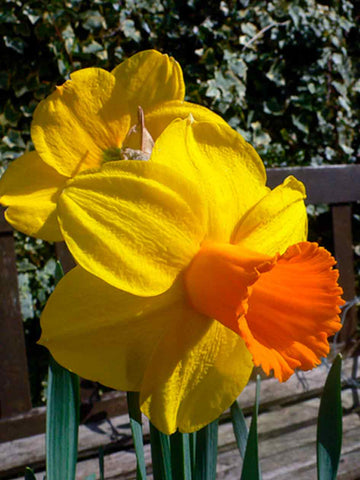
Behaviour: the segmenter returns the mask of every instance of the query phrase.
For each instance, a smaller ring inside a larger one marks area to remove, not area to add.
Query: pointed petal
[[[146,114],[160,103],[173,100],[183,100],[185,93],[185,87],[181,67],[174,59],[154,50],[148,50],[139,53],[126,60],[116,67],[112,72],[115,77],[117,82],[126,94],[127,101],[132,106],[135,114],[138,106],[141,106]]]
[[[225,124],[193,121],[189,120],[176,120],[164,131],[155,144],[152,155],[151,160],[158,163],[175,165],[178,171],[197,183],[202,185],[204,189],[204,198],[208,206],[209,218],[208,239],[221,242],[228,242],[239,219],[270,190],[265,186],[266,176],[262,161],[255,151],[240,135]]]
[[[149,298],[132,296],[111,286],[79,267],[75,267],[58,284],[44,309],[41,319],[42,335],[40,343],[48,348],[58,363],[84,377],[117,389],[135,391],[140,391],[144,373],[153,351],[182,301],[182,286],[177,284],[161,296]]]
[[[98,68],[87,68],[70,74],[71,80],[67,81],[48,97],[39,104],[35,110],[31,130],[32,139],[36,149],[43,160],[63,175],[72,176],[81,171],[95,167],[99,167],[103,159],[103,153],[107,148],[120,147],[130,127],[129,107],[126,100],[123,96],[123,91],[115,88],[115,77],[110,73]]]
[[[177,118],[181,119],[185,119],[192,115],[195,120],[199,122],[212,122],[226,125],[226,123],[219,115],[204,107],[193,103],[177,100],[161,103],[146,116],[146,126],[154,139],[157,139],[163,131],[171,122]]]
[[[0,181],[0,203],[8,207],[5,214],[7,221],[16,229],[28,235],[50,241],[62,241],[62,235],[58,224],[56,211],[58,198],[67,179],[43,162],[36,152],[32,151],[21,156],[10,164]]]
[[[111,284],[130,293],[147,296],[160,294],[170,287],[178,274],[191,260],[197,251],[206,231],[206,212],[202,199],[201,188],[168,167],[150,162],[124,161],[107,163],[99,172],[80,175],[68,183],[59,200],[59,222],[64,237],[75,259],[82,267]]]
[[[340,311],[339,307],[344,303],[340,297],[342,290],[337,284],[338,272],[332,269],[335,261],[328,251],[314,243],[304,242],[289,247],[272,270],[261,275],[259,279],[253,286],[253,290],[249,298],[249,310],[239,321],[239,328],[253,357],[255,365],[261,365],[266,373],[274,369],[274,375],[283,382],[293,373],[296,367],[307,371],[320,363],[320,359],[328,354],[329,348],[327,337],[337,332],[341,327],[339,316]]]
[[[271,191],[242,218],[237,226],[234,234],[232,243],[272,256],[279,252],[283,253],[289,245],[306,240],[307,234],[307,216],[304,202],[305,194],[305,190],[303,184],[291,176],[286,179],[282,184]]]
[[[140,395],[141,410],[148,416],[153,424],[164,433],[173,434],[178,427],[181,432],[191,432],[199,429],[219,417],[222,412],[232,404],[247,383],[253,367],[249,353],[240,337],[217,322],[198,314],[185,304],[177,311],[166,333],[158,344],[145,373]]]

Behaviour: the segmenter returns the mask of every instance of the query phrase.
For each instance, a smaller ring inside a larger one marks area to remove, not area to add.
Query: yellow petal
[[[192,115],[196,121],[220,123],[221,124],[226,125],[226,123],[221,117],[210,110],[202,106],[188,102],[177,100],[161,103],[146,116],[146,127],[149,131],[153,139],[156,140],[167,126],[176,118],[185,119]]]
[[[44,309],[41,319],[42,336],[40,343],[47,347],[58,362],[65,367],[88,379],[122,390],[139,391],[145,370],[155,347],[178,309],[178,304],[182,304],[182,286],[178,284],[162,295],[150,298],[132,296],[111,286],[79,267],[75,267],[58,284]]]
[[[62,241],[62,235],[59,228],[56,212],[58,198],[67,179],[43,162],[36,152],[32,151],[21,156],[10,164],[0,181],[0,203],[8,207],[5,213],[6,220],[16,229],[28,235],[50,241]]]
[[[228,242],[239,219],[265,195],[270,190],[265,186],[266,178],[265,170],[261,160],[255,151],[240,135],[225,124],[193,121],[189,120],[176,120],[164,131],[155,144],[151,158],[154,162],[173,165],[176,170],[190,178],[195,182],[202,185],[204,189],[204,200],[208,206],[209,223],[207,239],[222,242]]]
[[[122,93],[115,88],[115,77],[110,73],[98,68],[87,68],[73,73],[70,80],[66,82],[47,98],[39,104],[35,110],[31,130],[32,138],[36,149],[43,160],[63,175],[72,176],[81,171],[90,168],[99,167],[103,159],[103,152],[109,148],[120,147],[130,127],[129,107]]]
[[[200,186],[189,181],[180,174],[163,165],[142,161],[124,161],[106,163],[101,171],[80,175],[68,183],[59,201],[59,222],[64,237],[75,259],[82,267],[111,284],[130,293],[147,296],[160,294],[170,287],[178,274],[191,260],[197,251],[206,231],[206,216]]]
[[[257,204],[254,207],[240,222],[233,237],[233,242],[247,248],[269,255],[273,255],[277,253],[284,253],[287,247],[293,244],[306,240],[307,232],[307,217],[304,199],[306,197],[304,185],[293,177],[288,177],[282,184],[274,189]]]
[[[173,434],[177,428],[182,432],[191,432],[201,428],[217,418],[227,408],[233,403],[247,383],[253,367],[251,356],[240,337],[217,322],[197,313],[184,303],[182,310],[178,309],[166,333],[158,344],[145,373],[140,395],[141,410],[148,416],[153,424],[164,433]]]
[[[172,100],[183,100],[185,92],[185,88],[181,68],[175,60],[154,50],[148,50],[139,53],[129,58],[114,69],[112,73],[116,78],[117,83],[121,86],[126,95],[127,100],[132,107],[133,114],[136,114],[137,106],[141,106],[146,114],[160,103]]]

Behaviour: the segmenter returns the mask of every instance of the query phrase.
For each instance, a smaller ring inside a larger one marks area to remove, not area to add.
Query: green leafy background
[[[204,105],[218,112],[257,149],[267,166],[336,164],[359,162],[360,84],[360,0],[325,1],[259,1],[147,0],[34,0],[24,1],[2,0],[0,10],[0,54],[2,69],[0,73],[0,133],[2,140],[0,150],[0,175],[13,159],[32,147],[30,136],[30,122],[35,106],[53,90],[55,85],[63,83],[71,71],[90,66],[97,66],[110,70],[124,59],[140,50],[154,48],[174,56],[182,66],[187,87],[187,99]],[[35,344],[39,334],[39,315],[54,282],[53,246],[16,233],[20,288],[28,349],[34,404],[40,404],[47,353]],[[332,249],[329,215],[326,207],[311,208],[311,237]],[[354,216],[354,232],[360,232],[360,210],[357,205]],[[359,270],[360,238],[355,238],[354,249]]]

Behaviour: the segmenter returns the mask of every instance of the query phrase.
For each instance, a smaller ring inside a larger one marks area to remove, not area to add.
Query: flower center
[[[122,149],[118,147],[111,147],[103,151],[103,156],[102,163],[107,162],[120,160],[124,159],[122,152]]]
[[[208,317],[216,319],[229,328],[239,333],[238,319],[248,311],[248,298],[251,292],[252,285],[257,281],[261,274],[272,269],[277,262],[278,256],[272,257],[254,252],[236,245],[211,242],[205,242],[190,264],[185,273],[185,286],[189,300],[194,309]]]
[[[103,151],[103,156],[102,163],[114,161],[125,160],[141,160],[146,161],[150,159],[150,155],[140,150],[127,147],[122,148],[116,147],[111,147]]]
[[[145,119],[143,110],[140,105],[138,108],[138,123],[131,127],[124,140],[122,147],[113,146],[103,151],[102,163],[111,161],[128,160],[149,160],[154,144],[154,142],[149,132],[145,126]]]

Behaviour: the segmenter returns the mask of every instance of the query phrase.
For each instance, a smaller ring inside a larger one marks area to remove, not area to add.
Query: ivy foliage
[[[142,49],[153,48],[173,55],[184,68],[188,99],[210,107],[222,115],[252,143],[268,165],[298,165],[330,163],[352,163],[359,159],[359,122],[360,64],[359,60],[360,38],[359,28],[360,2],[346,0],[316,2],[312,0],[235,1],[167,0],[156,2],[149,0],[28,0],[5,0],[0,22],[0,54],[7,69],[0,73],[0,100],[3,114],[0,119],[0,131],[3,141],[1,149],[1,167],[30,146],[29,126],[35,105],[66,79],[71,71],[90,66],[111,69],[125,58]]]
[[[30,125],[33,112],[37,104],[68,78],[71,72],[81,68],[96,66],[110,70],[126,58],[140,50],[153,48],[174,56],[183,68],[187,90],[187,99],[206,106],[218,112],[256,148],[267,166],[352,163],[359,161],[360,87],[360,0],[296,0],[289,2],[282,0],[207,0],[79,0],[2,0],[0,8],[0,108],[0,175],[11,161],[27,150],[31,150]],[[39,402],[39,386],[45,366],[35,362],[35,356],[42,357],[35,342],[39,334],[39,314],[54,283],[53,249],[39,241],[18,234],[17,245],[20,290],[33,376],[34,402]]]

